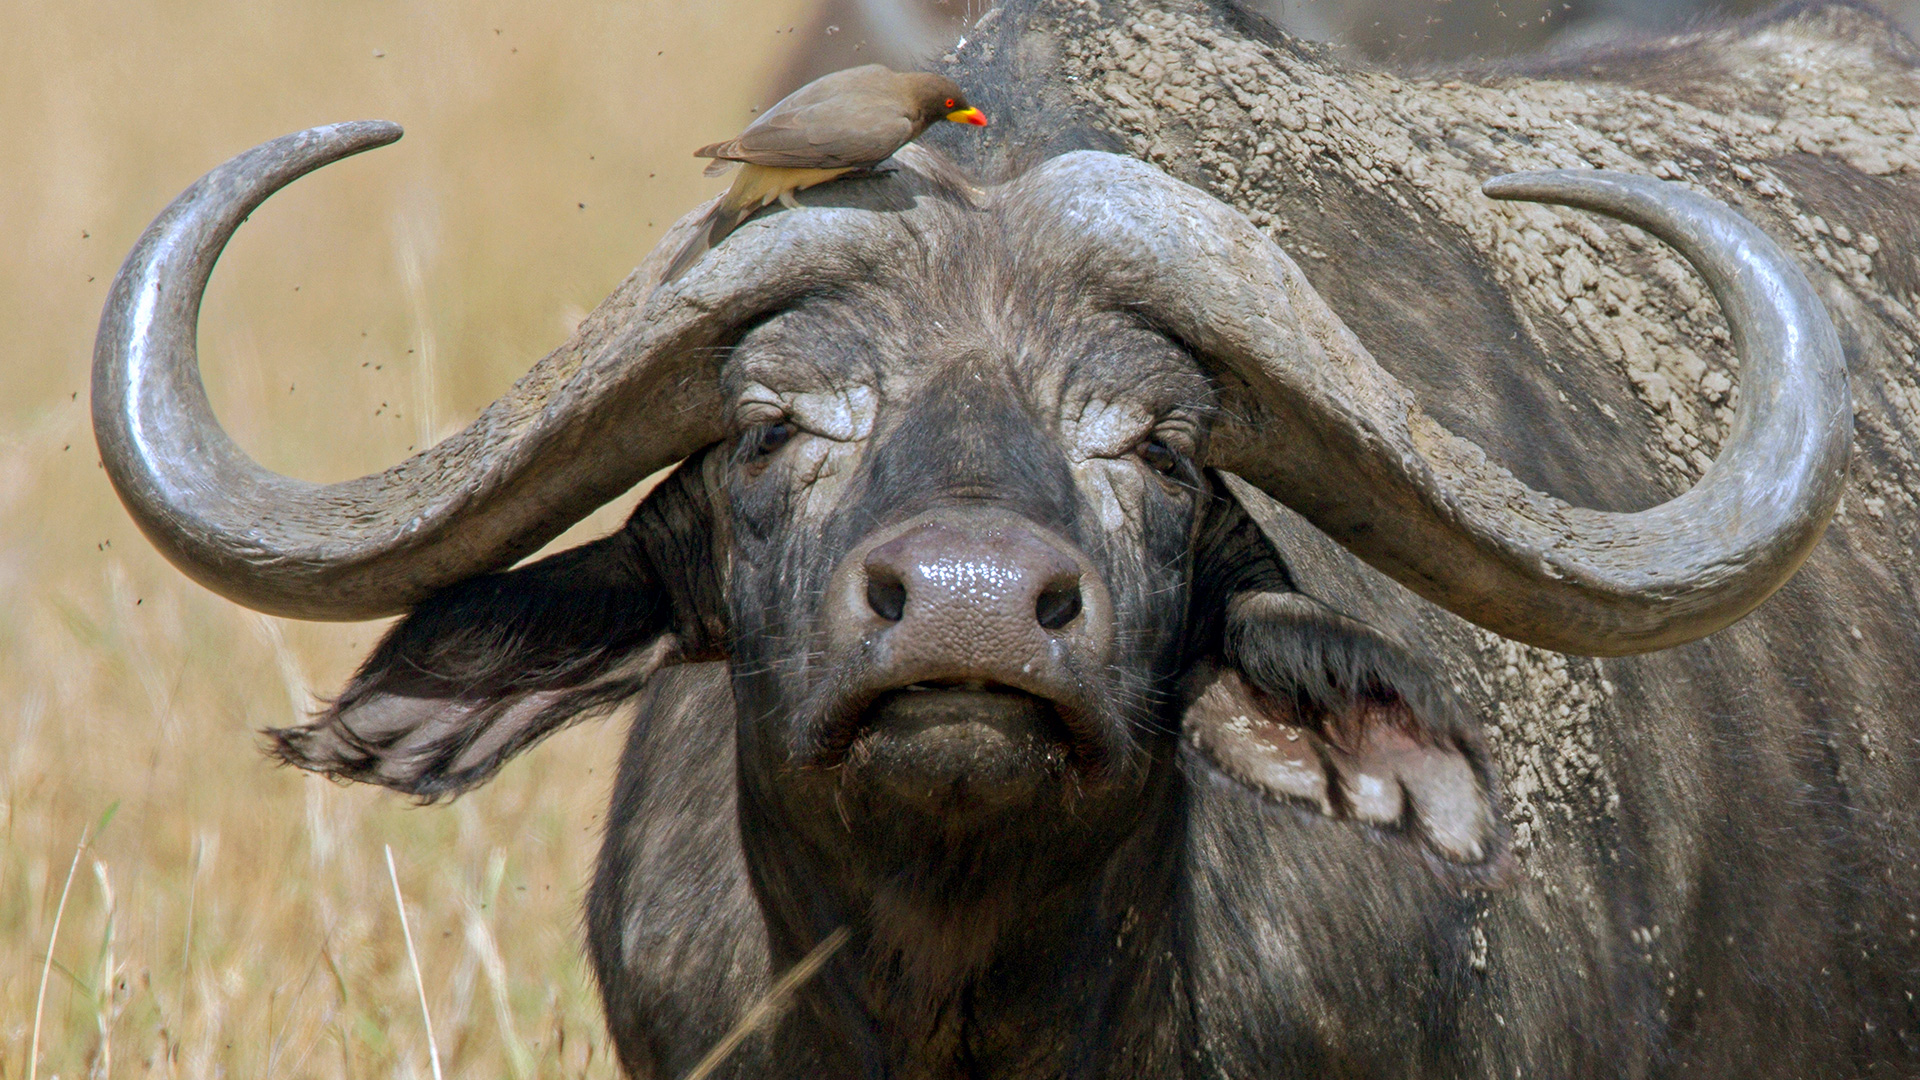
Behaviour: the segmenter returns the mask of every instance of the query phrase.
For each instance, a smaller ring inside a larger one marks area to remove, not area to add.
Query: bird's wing
[[[771,113],[711,156],[768,166],[794,168],[855,168],[875,165],[895,152],[916,134],[914,123],[896,100],[867,98],[842,99],[811,104],[776,117]]]
[[[812,82],[775,104],[736,139],[702,148],[695,155],[776,167],[803,168],[857,168],[878,164],[918,134],[912,115],[915,103],[902,96],[896,75],[877,64],[837,72]]]

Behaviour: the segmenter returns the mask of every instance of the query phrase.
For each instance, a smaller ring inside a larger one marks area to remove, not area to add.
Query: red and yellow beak
[[[987,126],[988,122],[986,115],[977,108],[970,107],[949,112],[944,119],[953,122],[981,126]]]

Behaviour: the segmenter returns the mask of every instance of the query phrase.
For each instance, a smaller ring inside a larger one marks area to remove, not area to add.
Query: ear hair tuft
[[[719,605],[715,532],[700,455],[656,486],[619,532],[526,566],[461,582],[428,598],[389,631],[336,700],[308,725],[268,731],[268,751],[283,762],[341,779],[373,783],[428,799],[459,793],[485,781],[515,754],[576,719],[605,711],[638,693],[661,665],[721,651],[727,630]]]
[[[1189,675],[1183,730],[1186,743],[1219,774],[1270,800],[1314,807],[1322,814],[1416,841],[1446,871],[1486,885],[1499,879],[1507,850],[1493,774],[1480,740],[1450,692],[1419,666],[1414,653],[1380,631],[1296,591],[1241,592],[1226,604],[1219,660],[1202,659]]]
[[[1410,658],[1412,652],[1381,631],[1299,592],[1251,592],[1238,594],[1228,604],[1223,636],[1223,656],[1264,693],[1289,700],[1306,720],[1329,724],[1326,734],[1336,742],[1349,743],[1358,735],[1354,728],[1370,719],[1393,718],[1409,735],[1430,746],[1439,733],[1458,733],[1466,727],[1456,699]],[[1407,724],[1407,717],[1419,717],[1425,723]]]

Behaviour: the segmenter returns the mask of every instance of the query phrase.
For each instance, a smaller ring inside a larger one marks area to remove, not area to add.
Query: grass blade
[[[784,973],[768,991],[686,1076],[683,1080],[704,1080],[714,1072],[747,1036],[783,1010],[791,994],[816,974],[818,970],[849,938],[851,932],[843,926],[833,931],[808,954]]]
[[[412,938],[390,845],[383,845],[387,866],[395,897],[407,950],[415,981],[427,1036],[431,1073],[435,1080],[443,1080],[441,1067],[419,963]]]
[[[62,919],[78,863],[87,845],[90,829],[84,828],[75,850],[56,910],[56,914],[51,930],[36,1001],[30,1046],[28,1080],[36,1080],[40,1031],[47,987]]]

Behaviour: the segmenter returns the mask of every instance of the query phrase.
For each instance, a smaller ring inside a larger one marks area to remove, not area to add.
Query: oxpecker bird
[[[987,116],[969,104],[958,85],[944,76],[917,72],[899,73],[877,64],[843,70],[818,78],[778,102],[734,139],[700,148],[694,156],[714,159],[706,175],[718,175],[735,164],[742,166],[733,184],[674,259],[662,281],[671,282],[758,210],[777,199],[790,208],[798,206],[791,193],[882,162],[940,120],[985,127]]]

